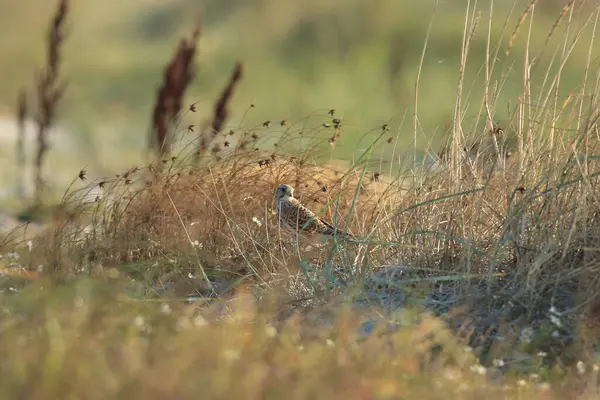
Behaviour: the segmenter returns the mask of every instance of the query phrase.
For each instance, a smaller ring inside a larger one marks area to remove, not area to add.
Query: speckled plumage
[[[293,232],[297,232],[301,231],[311,234],[319,234],[329,236],[337,235],[338,236],[352,236],[342,231],[337,230],[330,224],[318,217],[310,210],[301,204],[300,201],[293,196],[293,187],[283,184],[278,186],[275,196],[276,212],[278,222],[281,227]]]

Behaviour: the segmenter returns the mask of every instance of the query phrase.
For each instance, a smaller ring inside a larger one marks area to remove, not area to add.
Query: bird
[[[303,205],[298,199],[294,197],[294,190],[292,186],[285,184],[281,184],[276,188],[275,196],[276,214],[279,226],[291,232],[298,233],[301,231],[312,235],[317,234],[325,236],[354,237],[343,231],[337,229],[327,222],[317,216],[309,209]]]

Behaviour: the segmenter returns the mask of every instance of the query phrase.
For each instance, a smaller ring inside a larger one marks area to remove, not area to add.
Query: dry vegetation
[[[197,28],[192,35],[191,39],[182,38],[172,60],[167,66],[164,71],[163,83],[157,93],[157,97],[152,116],[152,128],[150,132],[151,146],[155,148],[160,157],[170,154],[170,140],[168,133],[172,130],[170,123],[175,120],[181,110],[183,98],[187,87],[193,79],[193,63],[196,51],[196,46],[201,30]]]
[[[37,147],[35,161],[35,201],[39,204],[43,201],[44,180],[43,176],[44,162],[49,147],[47,135],[56,117],[57,108],[66,88],[66,84],[60,80],[59,71],[61,60],[61,49],[65,36],[65,23],[70,3],[66,0],[59,1],[48,33],[47,54],[46,64],[43,69],[39,71],[36,81],[37,97],[38,108],[36,117],[38,129],[37,136]]]
[[[225,129],[228,102],[243,71],[239,63],[215,106],[213,119],[202,130],[169,128],[174,135],[168,146],[160,146],[161,157],[148,165],[83,185],[85,170],[76,178],[45,229],[31,238],[12,232],[0,244],[3,278],[0,384],[8,398],[117,397],[174,398],[335,398],[565,398],[598,396],[596,346],[600,313],[598,266],[600,220],[597,185],[599,140],[596,66],[590,51],[587,80],[578,88],[569,88],[566,99],[559,95],[561,70],[549,66],[545,84],[534,88],[526,76],[511,120],[501,127],[494,120],[498,84],[490,79],[481,106],[481,119],[463,125],[461,75],[449,145],[432,164],[411,160],[399,171],[376,166],[378,155],[397,151],[386,125],[381,128],[376,139],[352,165],[337,165],[331,156],[337,141],[344,140],[344,126],[333,109],[314,124],[265,121],[260,127]],[[279,231],[273,216],[273,191],[278,183],[294,185],[297,197],[321,216],[358,236],[357,242],[335,241],[317,245],[301,237],[289,237]],[[165,121],[178,113],[185,84],[178,84],[179,91],[167,99],[167,89],[160,91],[156,104],[179,103],[154,119],[157,143],[166,143]],[[596,28],[599,7],[583,27],[574,25],[554,63],[564,66],[581,29]],[[465,24],[464,70],[470,35],[480,21],[476,17]],[[495,54],[507,46],[490,47],[486,76],[496,67]],[[570,1],[555,24],[564,23],[576,4]],[[534,1],[520,17],[517,29],[533,10]]]

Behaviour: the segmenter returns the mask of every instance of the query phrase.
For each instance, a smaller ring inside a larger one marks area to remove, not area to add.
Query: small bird
[[[312,211],[301,204],[299,200],[294,197],[294,190],[290,185],[282,184],[278,186],[275,194],[276,212],[279,225],[284,228],[295,233],[302,231],[311,234],[318,234],[328,236],[353,237],[353,236],[345,232],[338,230],[328,223],[315,215]]]

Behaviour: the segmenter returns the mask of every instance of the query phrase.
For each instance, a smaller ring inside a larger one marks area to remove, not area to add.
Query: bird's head
[[[280,185],[279,185],[276,191],[275,198],[277,200],[279,200],[285,197],[293,197],[293,189],[290,185],[282,184]]]

